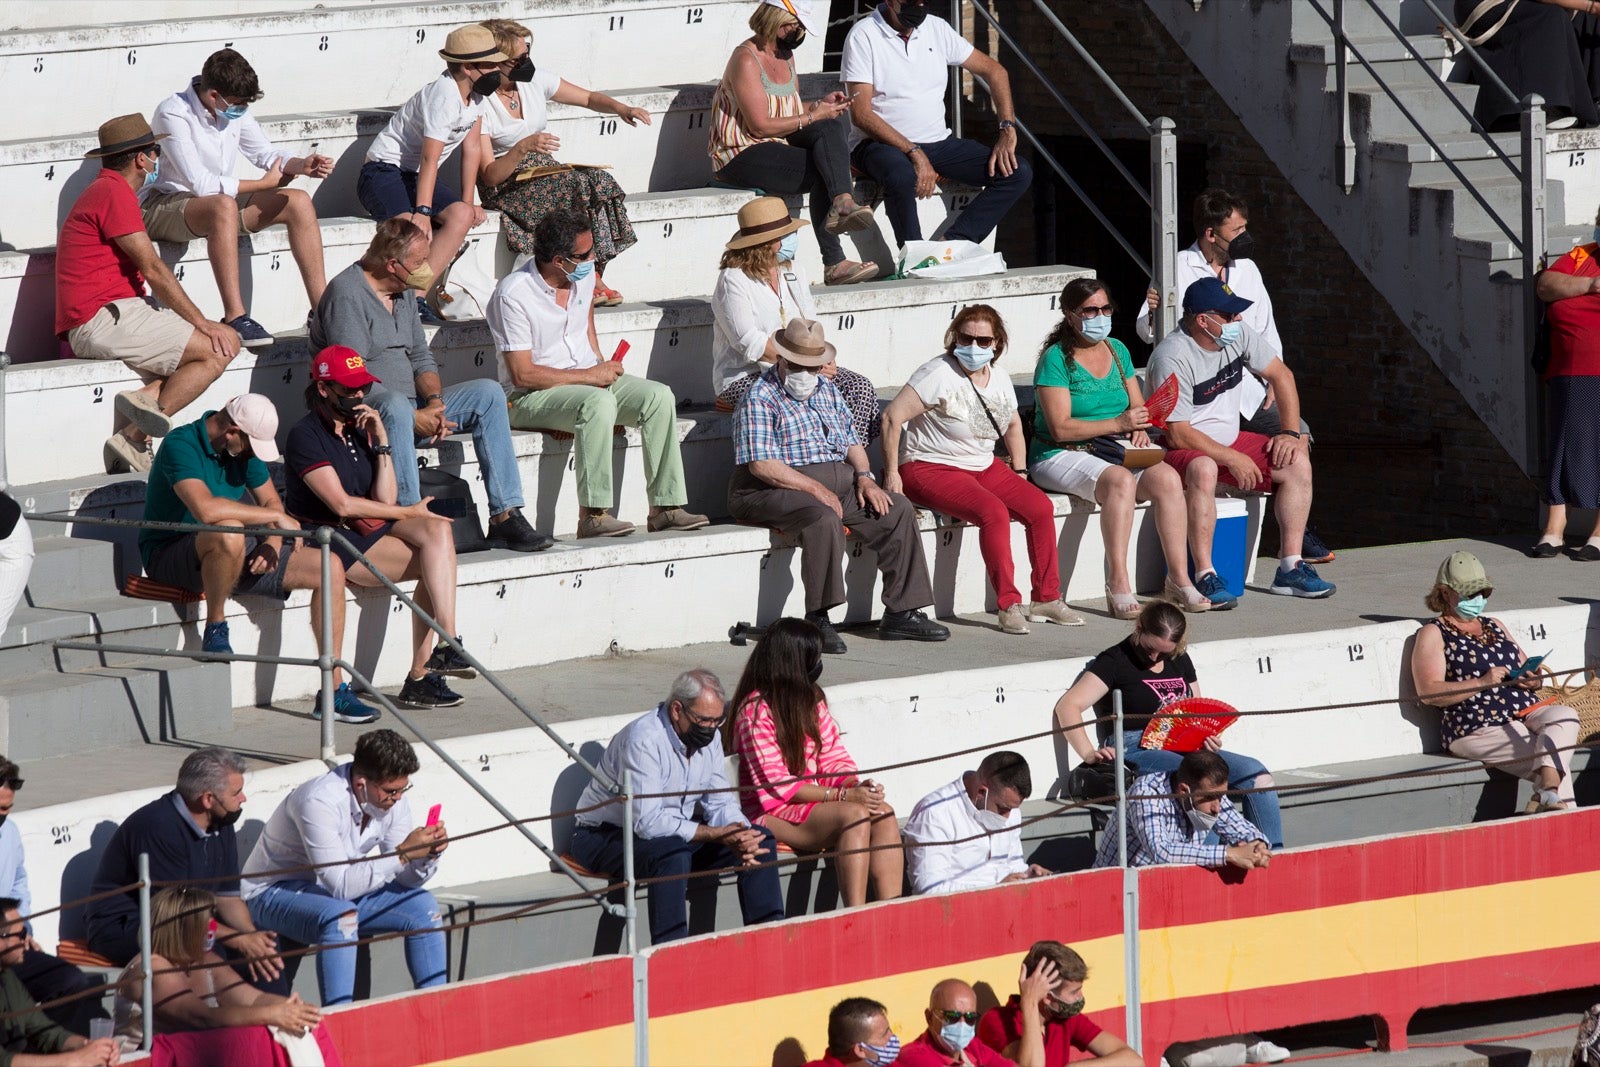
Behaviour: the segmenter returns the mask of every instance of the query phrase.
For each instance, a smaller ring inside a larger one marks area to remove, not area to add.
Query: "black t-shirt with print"
[[[1103,742],[1110,738],[1114,727],[1112,693],[1122,691],[1125,729],[1142,731],[1153,715],[1168,704],[1191,695],[1191,686],[1197,679],[1191,657],[1184,653],[1167,660],[1159,673],[1142,666],[1136,661],[1137,652],[1131,635],[1120,643],[1103,651],[1088,664],[1084,670],[1100,679],[1110,691],[1095,707],[1098,737]]]

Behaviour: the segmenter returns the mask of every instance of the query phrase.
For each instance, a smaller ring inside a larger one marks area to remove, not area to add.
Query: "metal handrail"
[[[1153,277],[1151,265],[1128,241],[1103,213],[1084,189],[1068,174],[1066,170],[1044,146],[1024,121],[1019,118],[1015,120],[1018,130],[1033,147],[1037,156],[1047,163],[1057,176],[1080,200],[1089,212],[1113,238],[1122,249],[1140,268]]]
[[[1034,6],[1078,55],[1115,98],[1143,128],[1150,129],[1151,123],[1123,92],[1109,74],[1104,70],[1071,32],[1050,9],[1043,0],[1033,0]]]

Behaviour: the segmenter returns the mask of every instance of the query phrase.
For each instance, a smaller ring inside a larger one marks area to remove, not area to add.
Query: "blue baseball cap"
[[[1182,307],[1185,314],[1215,311],[1231,316],[1242,313],[1254,303],[1237,295],[1217,277],[1207,277],[1194,282],[1186,290],[1183,297]]]

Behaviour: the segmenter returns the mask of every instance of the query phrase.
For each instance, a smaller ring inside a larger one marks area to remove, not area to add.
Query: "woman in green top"
[[[1095,278],[1079,278],[1067,283],[1060,301],[1064,317],[1044,343],[1035,372],[1036,401],[1034,429],[1029,450],[1029,477],[1044,490],[1071,494],[1098,504],[1108,572],[1105,590],[1108,612],[1120,619],[1136,618],[1140,609],[1128,571],[1128,553],[1135,502],[1151,501],[1168,570],[1164,595],[1185,611],[1202,612],[1212,606],[1188,578],[1185,500],[1180,476],[1164,462],[1136,472],[1087,452],[1087,441],[1100,435],[1117,435],[1123,446],[1148,447],[1149,418],[1129,354],[1122,343],[1109,337],[1115,307],[1103,282]]]

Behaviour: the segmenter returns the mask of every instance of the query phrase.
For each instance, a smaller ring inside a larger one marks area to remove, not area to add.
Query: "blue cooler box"
[[[1242,499],[1222,497],[1216,500],[1217,515],[1213,543],[1212,561],[1218,575],[1224,582],[1228,591],[1235,596],[1242,596],[1245,591],[1245,577],[1249,569],[1249,523],[1245,503]],[[1192,579],[1196,571],[1192,556],[1189,563],[1189,572]]]

